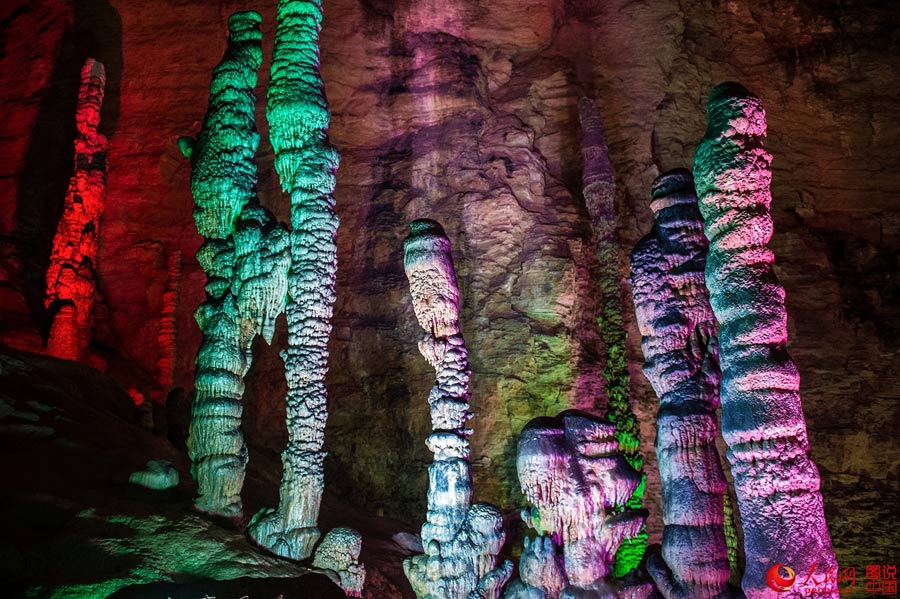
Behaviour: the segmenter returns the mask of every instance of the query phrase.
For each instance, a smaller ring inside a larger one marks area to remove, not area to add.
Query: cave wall
[[[706,94],[718,81],[737,79],[763,99],[768,112],[773,168],[776,270],[786,288],[792,353],[801,371],[805,412],[839,561],[849,566],[880,562],[898,542],[889,525],[898,496],[897,390],[900,386],[898,289],[900,105],[900,10],[876,1],[556,0],[437,1],[336,0],[328,2],[322,38],[322,70],[332,111],[331,140],[341,151],[337,198],[339,265],[329,387],[326,487],[372,509],[418,522],[424,512],[430,371],[415,349],[419,334],[402,268],[402,242],[408,222],[421,216],[440,220],[451,240],[462,294],[462,324],[472,363],[473,453],[476,498],[515,508],[514,437],[529,419],[571,407],[604,409],[596,259],[586,210],[580,194],[579,95],[597,98],[615,171],[633,404],[642,424],[652,540],[660,538],[659,482],[652,448],[656,401],[640,370],[641,358],[623,257],[650,226],[649,187],[660,171],[691,164],[694,147],[704,132]],[[200,334],[191,314],[202,298],[203,273],[193,257],[202,240],[193,226],[188,163],[178,152],[177,137],[198,132],[206,106],[210,73],[225,48],[225,20],[236,9],[262,12],[265,58],[259,86],[260,198],[284,221],[290,204],[278,189],[264,117],[264,93],[274,25],[274,1],[19,0],[0,9],[3,122],[0,126],[0,341],[36,350],[46,319],[40,308],[40,285],[69,173],[78,67],[88,54],[106,62],[110,81],[101,129],[110,137],[108,192],[98,263],[101,312],[94,338],[150,375],[155,367],[168,254],[182,251],[183,275],[178,327],[177,384],[189,388]],[[252,451],[279,451],[284,441],[282,368],[275,349],[258,342],[261,354],[248,377],[246,428]],[[285,341],[283,321],[273,346]]]

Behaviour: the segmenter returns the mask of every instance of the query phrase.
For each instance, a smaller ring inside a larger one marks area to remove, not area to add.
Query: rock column
[[[286,310],[288,325],[288,348],[282,352],[287,378],[287,419],[288,443],[282,454],[283,471],[278,508],[261,511],[250,524],[250,533],[256,542],[277,554],[294,559],[309,557],[320,534],[317,523],[324,482],[324,431],[327,414],[325,381],[328,365],[328,341],[331,330],[337,262],[335,237],[338,225],[333,195],[339,159],[336,149],[328,142],[327,135],[330,114],[319,69],[319,33],[323,16],[321,2],[313,0],[281,0],[278,4],[278,19],[268,95],[267,115],[277,171],[282,187],[291,197],[291,266],[288,277],[288,299]]]
[[[179,141],[182,149],[192,160],[191,186],[196,205],[194,216],[198,232],[206,238],[197,259],[207,276],[206,300],[194,314],[204,337],[196,361],[195,389],[188,448],[199,493],[194,503],[198,510],[225,517],[239,517],[242,511],[240,495],[244,480],[248,452],[241,431],[243,377],[250,365],[242,349],[238,304],[231,288],[235,272],[234,231],[237,219],[246,205],[255,199],[256,173],[254,157],[260,139],[255,130],[254,89],[261,60],[260,16],[253,11],[233,14],[229,20],[229,42],[224,58],[214,71],[210,89],[209,109],[196,142],[186,137]]]
[[[583,133],[582,144],[583,166],[583,193],[597,244],[597,253],[600,271],[601,311],[598,322],[606,351],[606,363],[603,369],[608,401],[607,416],[616,427],[615,435],[622,453],[634,469],[643,474],[643,459],[640,453],[639,423],[630,406],[630,381],[626,353],[626,332],[624,327],[619,266],[621,262],[619,245],[616,231],[617,225],[615,205],[615,182],[601,121],[594,102],[587,98],[581,98],[578,105],[580,121]],[[616,558],[613,573],[621,577],[637,567],[643,557],[648,537],[646,529],[642,529],[623,541]],[[627,504],[630,509],[641,509],[645,484],[643,480]]]
[[[725,83],[715,88],[708,99],[708,130],[695,155],[694,172],[700,208],[710,246],[705,275],[712,307],[720,325],[719,338],[722,379],[721,391],[723,436],[727,444],[745,539],[746,569],[741,585],[749,598],[800,597],[809,587],[797,582],[781,593],[767,583],[767,573],[781,564],[799,573],[812,572],[811,584],[818,581],[816,597],[839,597],[836,586],[825,579],[837,566],[824,516],[819,475],[810,453],[799,393],[800,376],[786,349],[787,333],[784,291],[773,270],[774,254],[766,247],[774,230],[770,210],[771,157],[763,146],[767,125],[761,100],[736,83]]]
[[[52,318],[47,347],[48,353],[56,357],[74,360],[85,360],[90,337],[95,293],[95,261],[97,256],[100,219],[105,206],[108,140],[98,129],[105,87],[105,70],[103,64],[88,58],[81,71],[81,80],[76,111],[76,128],[74,169],[67,191],[62,214],[53,242],[46,278],[46,293],[45,304]]]
[[[657,422],[656,448],[662,485],[664,527],[661,559],[653,555],[648,568],[666,599],[725,597],[730,572],[724,527],[723,495],[726,484],[715,443],[718,433],[719,371],[715,321],[704,279],[708,246],[690,172],[680,168],[658,177],[653,186],[651,208],[655,216],[654,228],[636,246],[631,257],[633,297],[645,361],[644,372],[660,400]]]
[[[404,569],[418,597],[432,599],[497,598],[513,570],[509,561],[496,570],[497,556],[505,539],[501,512],[492,506],[471,503],[473,487],[469,459],[471,430],[465,426],[469,417],[469,376],[468,353],[461,333],[458,288],[450,250],[450,243],[441,226],[435,221],[424,219],[410,223],[410,234],[404,244],[404,266],[409,281],[415,315],[425,332],[418,349],[436,372],[436,380],[429,395],[432,432],[425,443],[435,456],[430,466],[426,521],[422,527],[422,542],[426,554],[413,556],[404,561]]]

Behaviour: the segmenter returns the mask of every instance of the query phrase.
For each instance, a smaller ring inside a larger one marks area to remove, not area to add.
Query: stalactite
[[[241,430],[243,378],[250,365],[243,350],[238,302],[231,288],[235,273],[235,251],[233,235],[237,219],[246,205],[255,199],[256,169],[254,157],[260,139],[255,130],[255,97],[253,93],[261,60],[260,15],[254,11],[233,14],[228,23],[230,32],[227,49],[222,61],[214,70],[210,90],[209,108],[197,141],[185,137],[178,141],[192,163],[191,186],[196,205],[194,215],[198,232],[206,238],[197,258],[207,277],[207,298],[194,315],[204,337],[196,360],[195,388],[188,448],[199,492],[194,504],[198,510],[227,517],[239,516],[242,511],[240,495],[244,480],[247,452]]]
[[[450,250],[450,242],[440,225],[434,221],[423,219],[410,223],[410,234],[404,242],[404,266],[409,281],[415,315],[425,332],[418,349],[436,372],[436,381],[429,395],[432,432],[426,443],[435,456],[430,468],[426,521],[422,527],[422,543],[426,553],[408,558],[404,561],[404,570],[417,596],[422,599],[497,599],[512,572],[512,562],[506,562],[497,568],[497,556],[505,539],[502,516],[495,507],[484,504],[471,505],[472,489],[469,437],[472,431],[465,426],[469,417],[469,381],[468,352],[461,334],[458,288]]]
[[[799,393],[799,372],[786,351],[787,333],[784,291],[773,270],[774,254],[766,247],[774,229],[770,211],[771,155],[765,151],[766,119],[761,100],[736,83],[725,83],[715,88],[708,99],[708,130],[695,155],[694,171],[700,207],[710,245],[705,275],[712,306],[720,325],[719,338],[722,373],[721,399],[723,436],[727,444],[744,535],[746,571],[741,585],[749,598],[803,596],[803,586],[797,583],[785,592],[777,592],[767,584],[767,571],[781,563],[799,572],[812,572],[812,579],[823,581],[837,566],[823,511],[819,474],[809,452],[809,446]],[[836,585],[825,585],[815,596],[838,597]]]
[[[657,422],[656,448],[662,485],[664,527],[661,558],[654,554],[648,567],[665,598],[699,599],[731,596],[726,585],[730,574],[724,527],[723,493],[727,487],[715,443],[718,434],[719,372],[715,323],[704,279],[707,245],[690,171],[679,168],[659,176],[653,185],[651,208],[656,219],[652,230],[636,246],[631,257],[633,295],[645,363],[644,372],[660,400]]]
[[[621,262],[619,245],[616,231],[615,182],[601,121],[594,102],[587,98],[582,98],[578,105],[583,135],[582,143],[583,165],[583,193],[597,243],[597,253],[600,273],[601,311],[598,322],[606,351],[606,363],[603,370],[608,400],[607,416],[616,427],[615,435],[621,451],[632,467],[643,474],[643,459],[640,453],[639,423],[629,404],[630,384],[626,352],[626,332],[624,327],[619,266]],[[637,567],[643,557],[648,537],[646,530],[642,529],[622,543],[613,569],[616,576],[622,576]],[[633,509],[641,509],[645,484],[644,478],[627,505]]]
[[[642,481],[642,475],[631,466],[620,451],[613,423],[574,410],[564,412],[555,418],[543,417],[533,420],[523,429],[518,442],[517,469],[522,492],[534,509],[523,511],[524,521],[562,550],[564,570],[562,580],[554,568],[545,569],[540,574],[552,577],[530,586],[547,590],[564,587],[559,596],[645,596],[651,591],[650,585],[640,583],[626,592],[620,584],[612,579],[614,562],[621,543],[639,533],[644,524],[646,511],[625,508],[626,504]],[[554,553],[545,540],[538,548],[545,557]]]
[[[105,70],[103,64],[88,58],[81,71],[81,80],[75,118],[76,126],[74,169],[67,191],[62,214],[53,243],[46,278],[47,285],[45,303],[53,319],[47,344],[48,353],[57,357],[75,360],[85,360],[90,339],[95,292],[95,263],[98,249],[99,223],[105,205],[108,140],[98,129],[105,86]]]
[[[324,432],[327,413],[325,380],[328,364],[327,345],[331,330],[336,268],[336,235],[338,219],[334,212],[333,193],[339,158],[336,149],[328,143],[327,132],[330,115],[319,70],[318,38],[322,19],[322,3],[314,0],[280,0],[268,98],[267,115],[277,171],[282,187],[291,197],[291,266],[288,278],[288,301],[286,309],[288,328],[288,348],[282,352],[287,378],[287,419],[288,443],[282,454],[283,471],[278,508],[264,510],[255,516],[249,527],[250,535],[257,543],[279,555],[295,559],[308,558],[320,534],[317,523],[324,482]]]
[[[156,386],[152,394],[153,401],[157,404],[164,405],[168,394],[174,384],[177,355],[177,310],[178,312],[182,271],[180,250],[174,250],[167,253],[167,279],[166,288],[163,294],[158,339],[158,355],[155,367],[154,377]]]

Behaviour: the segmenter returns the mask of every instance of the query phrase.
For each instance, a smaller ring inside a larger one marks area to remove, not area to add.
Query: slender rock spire
[[[800,376],[787,351],[787,316],[784,301],[785,293],[773,270],[774,255],[767,245],[774,231],[770,210],[771,155],[765,151],[766,117],[760,99],[736,83],[725,83],[712,90],[707,107],[708,129],[696,152],[693,171],[709,245],[706,274],[712,308],[720,324],[719,338],[722,379],[721,391],[723,436],[727,444],[744,535],[746,568],[741,585],[749,599],[802,597],[805,586],[799,581],[782,592],[776,589],[780,566],[811,575],[818,597],[838,597],[837,584],[827,582],[828,573],[833,575],[837,566],[825,519],[818,471],[810,455],[806,427],[799,394]],[[773,570],[777,576],[766,578]]]
[[[506,562],[497,569],[497,556],[505,539],[502,515],[494,506],[471,503],[473,489],[472,484],[469,437],[472,431],[465,426],[469,418],[469,375],[468,352],[461,333],[459,305],[459,291],[450,251],[450,242],[439,223],[423,218],[410,223],[410,234],[404,242],[404,267],[409,281],[415,315],[425,332],[418,349],[436,372],[436,381],[428,397],[433,431],[425,443],[435,456],[430,466],[426,521],[422,527],[422,542],[426,554],[413,556],[404,560],[404,571],[419,599],[464,599],[468,597],[496,599],[512,572],[512,562]]]
[[[662,485],[664,530],[661,556],[652,556],[648,569],[665,598],[705,599],[730,596],[727,587],[730,571],[724,526],[724,495],[726,484],[715,442],[718,433],[719,371],[715,321],[704,279],[707,245],[690,171],[677,169],[659,176],[653,185],[651,207],[656,220],[652,229],[636,246],[631,257],[633,296],[645,363],[644,372],[660,400],[657,421],[656,449]]]
[[[98,129],[106,81],[103,63],[88,58],[81,71],[81,80],[75,117],[76,128],[74,168],[64,202],[63,212],[53,242],[46,278],[46,292],[45,305],[49,309],[52,320],[47,346],[48,353],[57,357],[82,361],[87,358],[87,350],[90,339],[95,293],[95,262],[97,257],[100,219],[105,207],[108,140]]]

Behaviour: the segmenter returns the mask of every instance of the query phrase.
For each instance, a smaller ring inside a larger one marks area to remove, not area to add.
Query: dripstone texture
[[[709,94],[707,132],[695,154],[694,173],[705,232],[710,244],[705,274],[712,309],[720,324],[719,338],[721,370],[722,431],[728,450],[743,529],[746,565],[742,586],[748,598],[804,597],[804,588],[798,584],[783,592],[773,588],[767,574],[774,563],[787,565],[823,581],[837,568],[823,508],[819,474],[810,452],[800,394],[800,375],[786,348],[788,334],[784,290],[773,270],[774,254],[767,246],[774,230],[769,210],[773,198],[770,189],[772,156],[763,148],[768,126],[761,100],[737,83],[723,83]],[[823,596],[839,597],[837,587],[815,582]]]
[[[642,336],[643,370],[660,400],[655,443],[662,485],[664,530],[661,556],[651,556],[649,567],[658,588],[666,598],[705,598],[730,596],[727,586],[730,574],[725,528],[724,498],[726,482],[716,445],[719,428],[718,406],[720,377],[716,324],[704,278],[708,246],[690,171],[677,169],[661,175],[653,184],[651,206],[655,219],[653,228],[635,247],[631,255],[632,284],[637,323]]]
[[[475,497],[515,511],[522,504],[515,475],[515,436],[529,420],[571,408],[605,408],[603,346],[597,326],[599,266],[582,190],[578,98],[593,97],[601,115],[615,181],[620,251],[627,253],[652,225],[647,193],[660,172],[692,163],[694,149],[705,131],[705,100],[715,83],[739,79],[766,101],[773,166],[774,267],[786,290],[791,353],[799,368],[810,443],[821,473],[824,502],[840,564],[859,568],[883,561],[900,542],[892,522],[898,491],[897,391],[900,386],[900,314],[895,257],[900,245],[897,157],[900,152],[900,47],[894,34],[900,22],[893,3],[817,0],[742,2],[670,0],[432,2],[329,0],[320,33],[321,71],[331,108],[329,138],[342,154],[334,207],[341,220],[329,371],[326,486],[359,504],[419,524],[425,513],[430,416],[424,398],[433,383],[433,370],[409,344],[419,333],[402,270],[402,243],[409,221],[424,217],[440,220],[451,239],[461,296],[463,334],[469,344],[474,435],[471,445]],[[169,251],[180,250],[184,256],[175,386],[190,394],[200,333],[190,312],[204,300],[204,275],[194,257],[203,240],[193,229],[189,168],[177,149],[177,137],[201,127],[210,72],[224,54],[227,15],[239,10],[259,10],[266,41],[274,39],[276,4],[273,0],[208,2],[11,0],[0,7],[3,36],[0,149],[0,340],[41,347],[33,316],[43,309],[46,267],[70,175],[79,69],[90,55],[107,65],[107,90],[100,127],[110,140],[108,191],[96,267],[103,316],[93,327],[108,347],[149,374],[156,363]],[[284,372],[278,353],[288,342],[283,323],[276,325],[275,348],[259,352],[246,379],[244,429],[249,445],[276,453],[284,448]],[[639,334],[626,286],[623,309],[631,404],[641,424],[650,543],[662,540],[661,491],[653,446],[658,400],[640,372]],[[262,101],[258,103],[260,203],[286,223],[291,207],[273,172]],[[256,94],[263,97],[269,68],[264,64]],[[627,278],[623,259],[617,276]]]
[[[98,249],[100,219],[105,208],[108,140],[98,129],[106,82],[104,64],[89,58],[83,66],[75,116],[77,131],[75,142],[75,165],[66,195],[63,211],[54,239],[46,276],[47,282],[45,305],[49,309],[52,322],[46,349],[51,356],[74,360],[86,360],[92,325],[95,293],[95,265]]]

